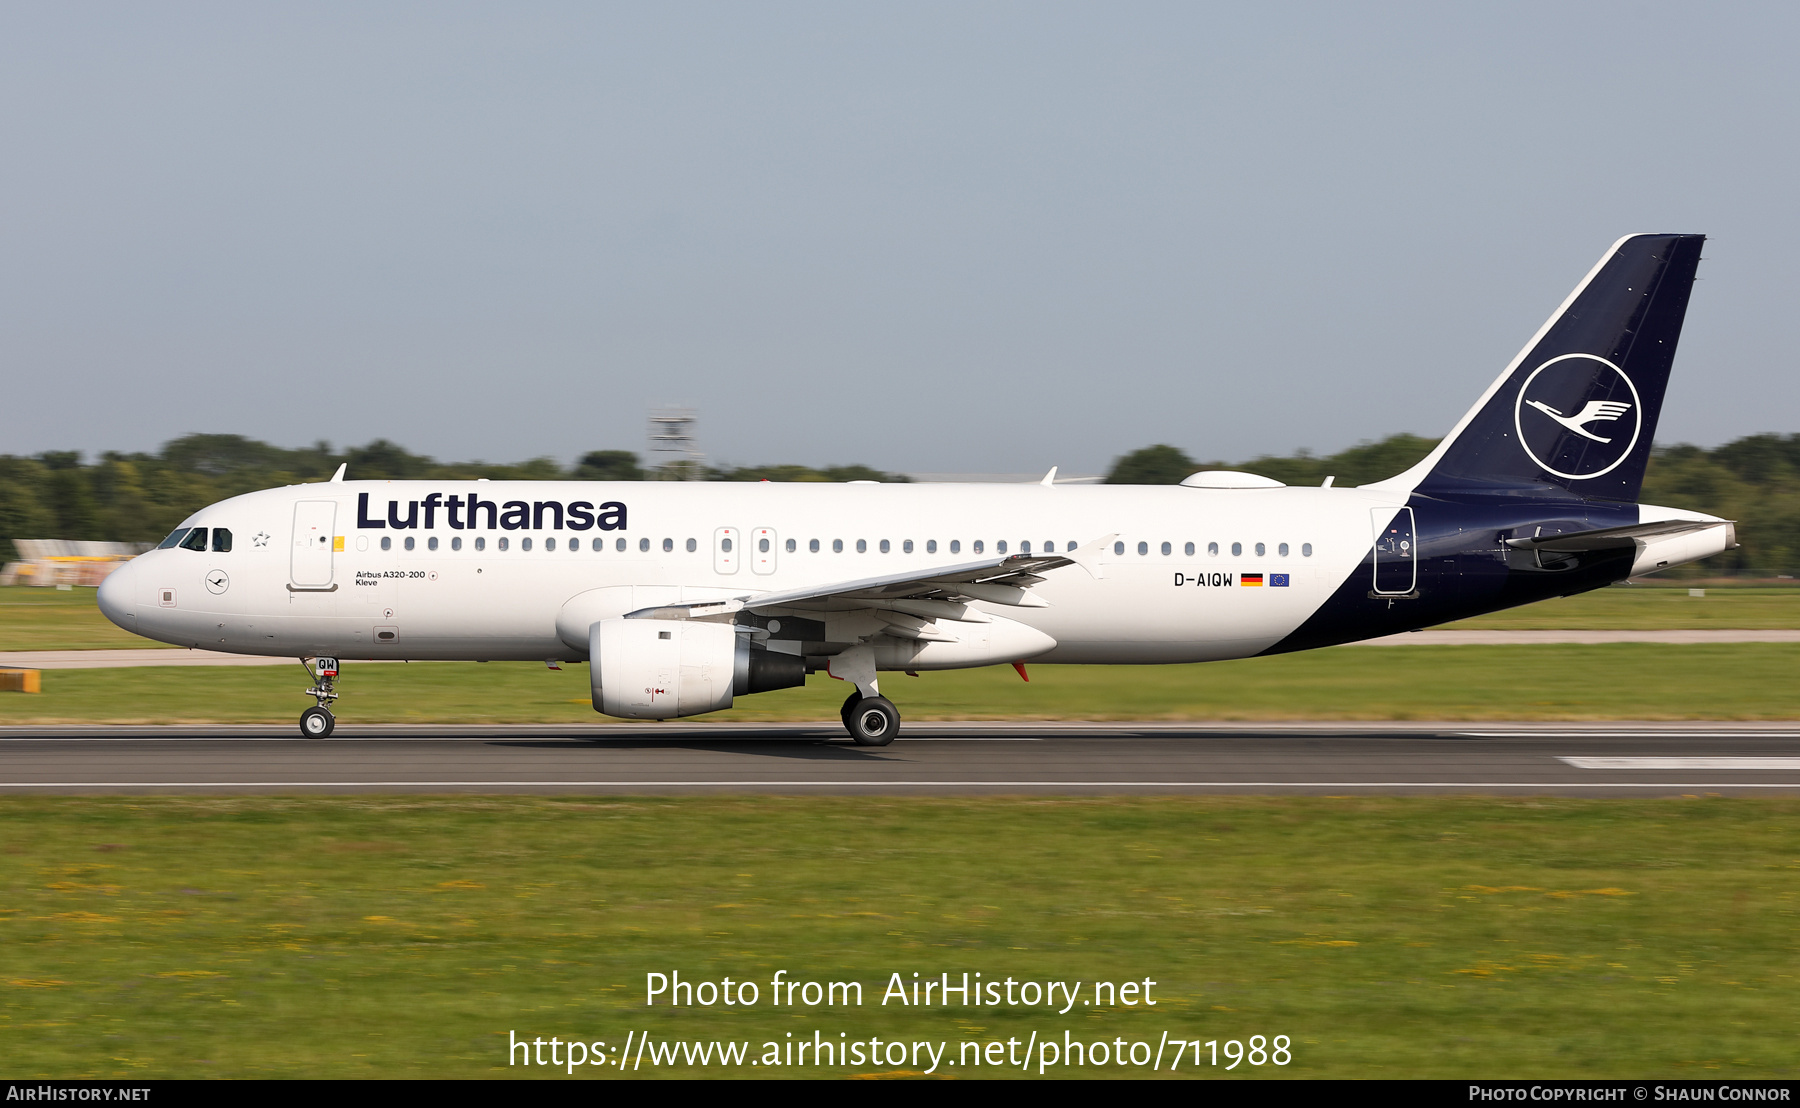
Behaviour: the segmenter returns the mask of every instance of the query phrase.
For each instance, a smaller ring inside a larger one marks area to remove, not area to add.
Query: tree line
[[[1652,453],[1641,495],[1644,502],[1701,511],[1737,521],[1738,549],[1669,572],[1671,576],[1696,577],[1732,574],[1769,577],[1800,572],[1800,435],[1757,434],[1709,450],[1686,444],[1657,447]],[[1333,455],[1316,456],[1304,450],[1287,457],[1263,456],[1241,464],[1195,462],[1179,448],[1161,444],[1138,450],[1118,458],[1107,478],[1108,483],[1173,484],[1199,469],[1222,468],[1247,471],[1295,485],[1318,485],[1329,475],[1341,486],[1363,484],[1394,476],[1423,458],[1438,441],[1402,433],[1375,442],[1366,442]]]
[[[171,441],[154,454],[108,452],[90,463],[77,452],[48,452],[29,457],[0,455],[0,561],[15,558],[11,538],[50,538],[156,542],[196,509],[233,495],[276,486],[328,479],[341,463],[353,479],[631,480],[670,476],[742,481],[906,481],[906,477],[859,465],[816,468],[797,465],[647,469],[633,451],[593,450],[567,468],[547,457],[507,465],[478,462],[442,463],[384,440],[336,451],[327,443],[292,450],[236,435],[194,434]],[[1655,449],[1643,488],[1644,501],[1704,511],[1738,521],[1739,548],[1680,571],[1689,577],[1726,573],[1766,576],[1796,573],[1800,563],[1800,435],[1758,434],[1710,450],[1683,444]],[[1178,447],[1158,443],[1118,458],[1105,480],[1113,484],[1172,484],[1202,468],[1232,468],[1257,473],[1290,484],[1319,484],[1328,475],[1344,486],[1373,482],[1399,473],[1428,453],[1437,440],[1402,433],[1329,455],[1262,456],[1243,463],[1198,463]]]
[[[154,453],[107,452],[91,463],[74,451],[53,451],[27,457],[0,454],[0,561],[16,559],[13,538],[50,538],[134,542],[157,542],[193,511],[227,497],[276,486],[327,480],[342,463],[351,479],[442,480],[641,480],[652,476],[737,481],[904,481],[908,478],[859,465],[816,468],[796,465],[647,469],[633,451],[593,450],[568,468],[547,457],[507,465],[478,462],[443,463],[385,440],[335,451],[327,442],[291,450],[233,434],[193,434],[171,441]]]

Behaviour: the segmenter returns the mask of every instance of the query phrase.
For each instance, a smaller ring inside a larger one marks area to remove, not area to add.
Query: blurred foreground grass
[[[1791,798],[1581,799],[1211,797],[1103,799],[248,797],[8,799],[0,809],[0,1048],[13,1078],[550,1076],[546,1069],[507,1068],[508,1033],[623,1045],[626,1035],[765,1042],[826,1036],[979,1041],[1039,1038],[1144,1041],[1291,1036],[1293,1077],[1800,1077],[1792,1010],[1800,957],[1800,803]],[[1045,981],[1154,980],[1155,1008],[918,1008],[879,1004],[889,974]],[[758,981],[757,1007],[644,1007],[645,974],[678,971],[686,979]],[[778,969],[792,978],[862,982],[862,1007],[774,1008],[768,983]],[[857,1072],[844,1067],[691,1071],[647,1066],[636,1075],[825,1076]],[[939,1070],[955,1077],[1019,1075],[971,1066]],[[1126,1076],[1143,1070],[1110,1066],[1062,1075]]]
[[[1006,719],[1066,720],[1503,719],[1800,719],[1800,643],[1483,646],[1347,647],[1265,658],[1179,666],[1032,666],[1028,685],[1006,666],[921,675],[882,674],[881,687],[910,721]],[[64,722],[292,722],[308,705],[306,673],[297,664],[269,667],[148,667],[44,672],[40,695],[0,693],[0,724]],[[342,723],[595,723],[585,664],[553,672],[536,663],[436,663],[346,664],[337,711]],[[705,720],[833,720],[848,687],[816,673],[805,687],[742,698],[732,710],[698,718]]]

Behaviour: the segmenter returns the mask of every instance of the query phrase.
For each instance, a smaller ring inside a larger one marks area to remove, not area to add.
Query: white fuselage
[[[201,510],[183,525],[230,531],[230,551],[160,548],[133,561],[110,578],[100,600],[109,617],[144,636],[187,646],[261,655],[471,660],[584,658],[583,640],[558,631],[558,614],[578,596],[604,595],[604,616],[664,604],[747,596],[962,563],[994,553],[1065,553],[1087,546],[1082,563],[1053,570],[1030,592],[1044,607],[977,604],[985,612],[1035,628],[1055,642],[1034,660],[1076,663],[1172,663],[1243,657],[1263,651],[1295,629],[1355,572],[1366,572],[1373,534],[1407,502],[1404,491],[1299,487],[1222,489],[1128,486],[380,481],[301,485],[238,496]],[[614,518],[582,527],[571,512],[546,511],[504,521],[446,509],[450,498],[506,504],[624,505]],[[435,495],[430,523],[408,506]],[[1261,586],[1244,585],[1245,575],[1264,574]]]

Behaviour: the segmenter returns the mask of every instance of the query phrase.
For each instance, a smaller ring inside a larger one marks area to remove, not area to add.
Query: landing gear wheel
[[[311,739],[322,739],[330,736],[335,726],[335,717],[321,705],[305,710],[300,718],[300,727],[303,737]]]
[[[899,713],[893,704],[883,696],[860,698],[846,710],[846,727],[856,744],[867,746],[885,746],[892,742],[898,733],[900,721]]]

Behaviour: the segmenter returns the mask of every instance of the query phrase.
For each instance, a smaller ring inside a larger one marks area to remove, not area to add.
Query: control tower
[[[652,477],[664,480],[699,480],[705,478],[705,454],[699,449],[697,439],[697,419],[693,410],[685,407],[666,406],[652,411],[649,420],[649,440],[652,463]]]

